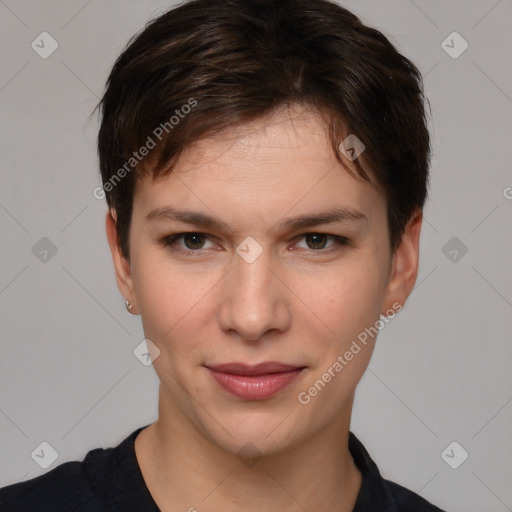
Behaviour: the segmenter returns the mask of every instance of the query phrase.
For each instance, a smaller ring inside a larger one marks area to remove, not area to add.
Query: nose
[[[241,339],[254,342],[270,336],[270,331],[283,332],[290,328],[291,316],[289,306],[290,292],[276,271],[271,268],[271,262],[268,252],[264,251],[254,261],[250,262],[236,254],[233,259],[233,266],[223,281],[223,288],[221,294],[220,319],[221,328],[226,332],[236,332]]]

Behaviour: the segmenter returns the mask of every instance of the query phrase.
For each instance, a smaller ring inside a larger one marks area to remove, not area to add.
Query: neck
[[[135,443],[136,456],[147,487],[162,512],[186,511],[195,512],[222,510],[226,512],[243,510],[248,512],[266,510],[328,510],[332,512],[351,512],[355,505],[362,478],[348,449],[348,438],[350,419],[350,410],[344,418],[333,420],[325,430],[318,433],[306,442],[278,454],[249,458],[240,457],[215,445],[188,423],[182,423],[174,416],[160,414],[158,421],[142,431],[137,437]]]

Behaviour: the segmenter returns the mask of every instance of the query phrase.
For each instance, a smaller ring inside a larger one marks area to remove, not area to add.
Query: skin
[[[306,406],[297,401],[298,393],[308,390],[349,347],[355,338],[395,304],[403,305],[413,288],[417,274],[422,212],[418,209],[409,222],[399,248],[391,255],[386,213],[386,199],[378,186],[353,178],[335,158],[322,119],[310,109],[297,106],[278,110],[274,115],[195,143],[186,150],[171,174],[155,180],[147,176],[137,182],[134,198],[129,261],[120,252],[115,227],[115,211],[107,214],[106,226],[120,291],[133,305],[132,313],[141,315],[145,334],[161,352],[152,363],[160,380],[158,420],[140,433],[135,442],[136,455],[146,484],[161,511],[258,511],[265,510],[352,511],[362,481],[348,449],[348,435],[355,389],[370,361],[376,339],[372,339]],[[233,362],[255,363],[274,361],[306,367],[296,380],[275,396],[261,401],[242,400],[223,390],[204,366]],[[316,213],[342,207],[360,211],[366,218],[296,229],[281,226],[283,218]],[[206,228],[165,218],[144,220],[153,209],[169,206],[202,212],[225,222],[231,230]],[[235,250],[250,235],[264,250],[253,263],[247,263]],[[177,239],[174,249],[197,251],[191,257],[160,243],[166,236],[182,233],[205,233],[207,237]],[[250,468],[236,454],[248,443],[256,460]],[[340,246],[329,235],[311,239],[307,233],[343,236],[350,242]]]

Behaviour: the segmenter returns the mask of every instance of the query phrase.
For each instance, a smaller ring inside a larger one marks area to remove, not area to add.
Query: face
[[[322,120],[311,111],[297,107],[292,111],[282,109],[270,119],[260,120],[190,146],[170,175],[154,180],[148,176],[136,184],[130,233],[130,263],[119,254],[113,220],[107,215],[107,229],[121,291],[142,318],[145,335],[161,351],[152,364],[160,380],[160,417],[168,417],[184,431],[234,453],[249,442],[261,453],[274,454],[317,437],[319,433],[348,428],[354,391],[370,360],[375,340],[370,334],[363,344],[361,333],[377,324],[381,314],[403,304],[416,278],[420,212],[408,226],[402,243],[393,256],[390,251],[385,198],[377,186],[352,177],[334,157]]]

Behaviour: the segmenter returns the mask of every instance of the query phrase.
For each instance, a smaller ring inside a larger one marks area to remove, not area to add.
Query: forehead
[[[270,115],[253,121],[226,129],[212,137],[198,141],[185,152],[184,159],[189,164],[213,159],[218,165],[229,165],[233,158],[247,158],[257,156],[257,160],[265,162],[266,157],[272,161],[281,154],[285,154],[289,157],[290,150],[299,151],[302,157],[306,156],[316,161],[330,159],[331,153],[327,137],[325,124],[318,114],[304,107],[296,106],[291,106],[287,108],[282,108]]]
[[[341,207],[360,211],[369,217],[384,200],[378,187],[360,179],[354,169],[353,177],[335,157],[324,121],[318,114],[306,108],[295,106],[277,111],[271,116],[225,130],[213,137],[197,141],[185,150],[171,172],[154,179],[147,175],[136,184],[134,206],[146,212],[150,208],[162,208],[170,204],[198,208],[220,216],[230,209],[236,208],[257,218],[262,216],[263,208],[269,217],[281,218],[287,212],[299,213],[303,210],[318,210],[324,207],[336,208]]]

